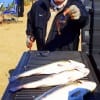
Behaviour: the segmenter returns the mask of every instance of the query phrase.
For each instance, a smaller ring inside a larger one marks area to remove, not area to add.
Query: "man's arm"
[[[87,9],[86,11],[85,5],[80,1],[82,0],[74,0],[72,4],[73,5],[77,5],[75,6],[79,9],[80,13],[80,16],[78,20],[77,19],[75,23],[77,23],[77,25],[81,28],[82,28],[86,25],[87,25],[89,19],[89,15]]]
[[[32,6],[30,11],[28,12],[27,17],[27,23],[26,36],[27,40],[26,38],[26,46],[31,50],[33,42],[35,41],[34,32],[34,19],[35,21],[34,16],[34,9],[33,11],[34,7],[34,3],[33,6]]]

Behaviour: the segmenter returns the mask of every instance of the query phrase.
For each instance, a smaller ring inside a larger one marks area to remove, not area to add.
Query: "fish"
[[[9,81],[12,82],[19,78],[30,76],[36,74],[51,74],[58,73],[65,70],[70,70],[84,68],[85,66],[85,64],[72,60],[67,60],[69,61],[59,61],[55,62],[42,66],[39,67],[34,69],[29,70],[17,75],[13,76],[9,78]]]
[[[84,95],[85,95],[89,92],[93,92],[97,86],[96,82],[85,80],[77,80],[79,81],[74,81],[73,83],[66,85],[60,86],[62,85],[54,87],[45,92],[34,99],[35,100],[55,100],[53,99],[58,100],[83,100]]]
[[[69,84],[69,83],[77,80],[81,78],[85,77],[89,74],[90,70],[87,68],[82,68],[80,69],[76,70],[78,69],[76,69],[68,71],[64,70],[66,71],[58,72],[60,73],[50,75],[45,78],[37,80],[37,81],[26,83],[18,86],[12,87],[9,89],[11,92],[15,92],[21,89],[26,88],[33,88],[44,87],[53,86],[60,85]]]

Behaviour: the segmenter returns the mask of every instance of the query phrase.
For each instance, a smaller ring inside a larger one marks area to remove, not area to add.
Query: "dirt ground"
[[[26,41],[26,34],[25,36],[26,24],[27,12],[28,12],[31,6],[31,5],[25,7],[24,17],[18,18],[18,21],[16,22],[10,23],[6,23],[0,24],[0,98],[2,97],[3,93],[4,93],[9,81],[10,73],[10,71],[16,68],[16,66],[18,63],[23,53],[24,52],[28,50],[25,43]],[[34,42],[34,45],[32,49],[35,50],[36,50],[36,46]]]

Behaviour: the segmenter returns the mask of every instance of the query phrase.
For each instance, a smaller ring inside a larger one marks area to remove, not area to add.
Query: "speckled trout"
[[[68,84],[72,82],[87,76],[89,73],[91,71],[87,68],[83,68],[79,69],[76,69],[68,71],[68,70],[63,71],[55,74],[50,75],[42,79],[32,82],[17,86],[18,87],[12,87],[11,86],[10,91],[14,92],[24,88],[32,88],[43,87],[52,86],[61,85]]]
[[[60,71],[70,70],[84,68],[85,66],[85,64],[72,60],[67,60],[69,61],[59,61],[55,62],[42,66],[41,66],[37,68],[26,71],[18,75],[14,76],[13,76],[8,80],[11,82],[12,82],[17,79],[23,77],[30,76],[34,74],[52,74],[62,72]]]

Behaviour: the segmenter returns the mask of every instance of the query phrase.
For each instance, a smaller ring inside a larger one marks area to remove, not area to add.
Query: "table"
[[[87,66],[86,67],[90,69],[90,73],[87,78],[87,80],[89,80],[93,81],[97,83],[97,87],[93,94],[88,94],[85,96],[85,100],[100,100],[100,84],[97,78],[92,65],[91,64],[91,63],[88,57],[85,53],[74,51],[56,51],[52,52],[44,51],[27,51],[23,53],[15,69],[11,75],[12,77],[12,75],[16,75],[28,70],[38,67],[42,65],[44,65],[55,61],[64,60],[75,60],[83,63]],[[2,100],[34,100],[34,98],[46,91],[50,89],[52,87],[33,89],[23,89],[14,93],[9,92],[9,88],[12,86],[15,86],[17,84],[21,84],[21,83],[33,81],[42,77],[45,77],[45,75],[40,75],[42,76],[32,76],[21,79],[21,81],[17,81],[16,79],[16,82],[12,83],[9,82],[9,83],[5,92],[2,98]],[[27,66],[29,67],[26,67]]]

